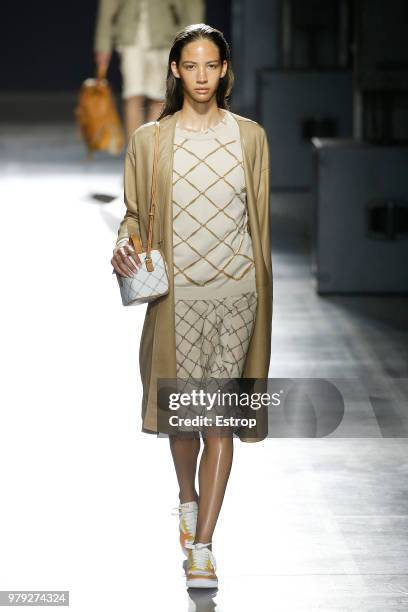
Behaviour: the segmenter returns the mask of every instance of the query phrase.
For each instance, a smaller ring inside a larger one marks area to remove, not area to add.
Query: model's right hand
[[[142,262],[139,256],[135,251],[129,239],[126,243],[115,247],[111,261],[112,266],[117,273],[122,276],[129,277],[133,276],[141,266]]]

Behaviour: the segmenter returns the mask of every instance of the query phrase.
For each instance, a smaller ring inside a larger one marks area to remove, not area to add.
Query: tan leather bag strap
[[[151,256],[151,252],[153,233],[153,227],[156,204],[157,178],[157,174],[158,152],[159,146],[160,126],[159,121],[155,121],[155,141],[153,165],[151,189],[151,193],[149,215],[148,236],[145,261],[146,263],[146,269],[150,272],[154,270]],[[136,252],[138,253],[142,252],[142,245],[139,236],[135,234],[130,236]]]
[[[155,146],[153,163],[153,167],[151,189],[151,198],[149,216],[149,226],[147,248],[147,256],[150,257],[150,253],[152,244],[153,226],[156,204],[157,178],[158,148],[159,150],[159,135],[160,125],[157,120],[155,123]]]
[[[137,234],[132,234],[131,237],[130,237],[133,244],[134,249],[137,254],[139,254],[143,252],[143,247],[140,238]]]

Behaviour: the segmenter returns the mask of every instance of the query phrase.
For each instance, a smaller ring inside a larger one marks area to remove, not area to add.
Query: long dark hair
[[[168,66],[166,84],[166,93],[163,108],[157,120],[174,113],[182,108],[184,96],[183,89],[183,85],[180,78],[175,77],[171,69],[171,64],[174,60],[178,67],[181,57],[182,50],[188,43],[202,38],[206,38],[210,40],[218,47],[221,61],[227,60],[228,66],[225,76],[220,78],[218,88],[216,93],[217,105],[220,108],[229,110],[229,99],[232,89],[234,81],[234,76],[231,65],[230,54],[230,48],[221,31],[203,23],[188,25],[177,33],[169,53]]]

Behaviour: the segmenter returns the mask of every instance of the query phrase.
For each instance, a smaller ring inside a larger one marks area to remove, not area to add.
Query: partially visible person
[[[204,0],[99,0],[94,40],[95,61],[99,69],[107,72],[113,51],[117,51],[120,57],[120,66],[123,84],[122,95],[124,102],[124,115],[126,131],[128,140],[136,129],[146,121],[156,120],[161,111],[165,94],[166,75],[169,51],[176,33],[187,25],[204,21]]]

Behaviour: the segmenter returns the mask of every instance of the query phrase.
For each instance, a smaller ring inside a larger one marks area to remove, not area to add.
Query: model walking
[[[154,120],[160,112],[165,93],[165,79],[169,50],[175,34],[181,28],[190,23],[204,20],[204,0],[98,0],[98,6],[93,44],[96,63],[101,73],[106,75],[114,49],[119,55],[123,88],[122,93],[126,129],[128,140],[136,128],[146,121]]]
[[[203,381],[219,378],[267,378],[269,369],[272,311],[272,269],[269,228],[269,153],[265,131],[258,123],[230,112],[228,106],[233,80],[228,44],[221,32],[204,24],[194,24],[179,32],[174,41],[169,56],[165,103],[160,116],[160,141],[158,175],[158,214],[154,220],[152,248],[161,248],[169,269],[170,286],[169,293],[148,304],[140,345],[140,367],[144,393],[142,404],[143,431],[153,433],[160,431],[160,407],[157,403],[157,379],[164,378]],[[212,538],[223,500],[233,460],[233,433],[246,442],[260,441],[267,436],[267,419],[264,411],[256,411],[256,427],[179,427],[168,435],[179,486],[180,541],[187,558],[187,587],[209,587],[217,585],[216,564],[212,548]],[[138,233],[143,244],[147,243],[149,191],[154,140],[154,122],[142,126],[132,134],[125,159],[125,200],[127,211],[119,229],[117,242],[111,262],[117,272],[124,276],[134,274],[141,262],[128,240],[129,234]],[[195,484],[201,437],[204,443],[198,474],[199,494]]]

